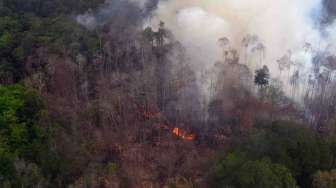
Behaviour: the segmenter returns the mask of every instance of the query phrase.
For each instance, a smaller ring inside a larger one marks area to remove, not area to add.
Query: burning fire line
[[[184,140],[193,141],[195,139],[196,135],[191,133],[187,133],[183,130],[179,128],[174,128],[172,132],[174,133],[172,134],[174,134],[180,138],[182,138]]]
[[[196,136],[196,135],[192,133],[188,133],[188,132],[180,128],[179,128],[165,124],[161,124],[160,122],[159,126],[165,129],[170,129],[170,127],[174,127],[172,131],[173,134],[179,138],[183,139],[184,140],[191,141],[195,140]],[[151,111],[147,111],[142,108],[144,110],[139,110],[142,111],[142,116],[147,119],[160,119],[161,115],[161,113],[160,112],[156,112],[156,110]]]

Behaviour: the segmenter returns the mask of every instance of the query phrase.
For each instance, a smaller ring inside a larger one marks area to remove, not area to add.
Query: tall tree
[[[266,65],[261,69],[256,70],[255,75],[255,81],[254,79],[255,84],[261,88],[262,88],[268,85],[269,83],[270,75],[268,67]]]

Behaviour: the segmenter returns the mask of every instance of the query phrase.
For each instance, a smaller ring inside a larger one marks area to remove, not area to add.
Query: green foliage
[[[274,122],[276,123],[259,125],[259,128],[252,134],[249,137],[242,145],[239,150],[247,153],[250,159],[255,160],[260,160],[266,157],[270,159],[272,162],[280,164],[288,168],[296,179],[299,185],[303,187],[312,187],[312,175],[319,170],[326,170],[334,168],[335,164],[333,162],[336,156],[332,149],[336,146],[331,140],[322,138],[310,130],[294,123],[288,122]]]
[[[25,13],[32,13],[38,16],[43,17],[50,17],[59,15],[75,13],[75,14],[82,13],[87,10],[91,8],[93,9],[97,7],[105,1],[103,0],[2,0],[3,7],[4,11],[10,12]]]
[[[21,30],[20,22],[19,21],[16,17],[4,16],[0,18],[0,33],[8,32],[13,33],[15,33]]]
[[[48,124],[46,125],[41,121],[47,119],[42,101],[35,92],[27,89],[19,85],[14,85],[5,87],[1,84],[8,84],[17,83],[27,75],[25,65],[28,58],[33,61],[37,58],[42,59],[50,53],[68,55],[74,58],[80,54],[90,58],[96,54],[100,45],[97,32],[88,30],[76,22],[73,16],[91,9],[97,8],[105,0],[0,0],[0,182],[0,187],[40,187],[58,186],[67,184],[70,178],[67,176],[76,170],[71,169],[73,166],[70,161],[60,157],[62,154],[56,152],[56,149],[49,147],[55,138],[51,138],[52,131],[55,129]],[[47,54],[36,53],[42,48],[46,50]]]
[[[42,163],[42,154],[49,153],[48,148],[48,133],[45,128],[40,123],[40,119],[43,112],[43,105],[41,101],[34,91],[28,90],[19,85],[4,87],[0,85],[0,178],[10,184],[14,186],[19,184],[24,185],[28,185],[35,181],[44,181],[42,176],[40,167],[37,165]]]
[[[289,170],[285,167],[279,164],[275,164],[266,159],[256,160],[251,160],[246,157],[244,153],[231,153],[224,159],[219,161],[216,165],[214,169],[212,179],[211,178],[212,187],[216,188],[223,187],[248,188],[272,188],[276,187],[281,188],[293,188],[297,187],[295,180],[292,176]]]
[[[7,47],[10,47],[12,42],[13,42],[13,38],[11,34],[7,32],[3,33],[0,37],[0,49],[3,49]]]
[[[0,83],[7,83],[3,81],[12,78],[8,83],[17,82],[23,77],[24,69],[24,62],[26,57],[34,55],[34,50],[44,46],[54,53],[67,53],[75,56],[80,53],[89,57],[93,56],[98,51],[99,43],[97,33],[89,31],[75,21],[73,17],[67,15],[74,13],[83,12],[91,8],[95,8],[104,1],[102,0],[69,0],[65,1],[53,0],[2,0],[0,8],[0,60],[1,64],[0,69]]]
[[[98,36],[94,33],[87,30],[83,27],[79,25],[76,21],[70,18],[63,16],[52,18],[46,18],[42,19],[31,15],[27,15],[24,20],[29,30],[23,32],[22,38],[22,42],[20,45],[26,53],[24,54],[28,55],[31,51],[31,48],[35,46],[45,46],[52,50],[52,51],[62,53],[65,49],[70,51],[74,54],[78,53],[82,53],[86,55],[91,55],[97,52],[99,44],[98,40]]]

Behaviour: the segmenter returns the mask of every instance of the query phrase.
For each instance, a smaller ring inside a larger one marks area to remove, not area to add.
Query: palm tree
[[[157,30],[155,37],[156,36],[157,45],[160,47],[162,47],[164,43],[164,40],[167,36],[167,29],[166,31],[164,22],[160,21],[159,26],[158,32]]]
[[[270,85],[269,84],[270,75],[268,67],[265,65],[263,68],[256,70],[255,75],[254,84],[258,86],[260,94],[261,94],[261,98],[265,98],[264,97],[266,93],[266,86]]]
[[[150,45],[151,43],[153,47],[154,44],[155,32],[153,31],[151,27],[146,27],[143,32],[143,37],[146,41],[150,42]]]
[[[268,85],[269,83],[270,75],[268,67],[266,66],[267,65],[263,66],[263,68],[256,70],[255,81],[254,81],[256,85],[260,87],[261,88],[262,88]]]

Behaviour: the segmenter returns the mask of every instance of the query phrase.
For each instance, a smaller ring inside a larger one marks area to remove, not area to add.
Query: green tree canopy
[[[264,159],[260,160],[251,160],[246,157],[244,153],[231,153],[224,159],[219,161],[215,166],[212,177],[211,181],[212,187],[217,188],[227,187],[242,188],[296,188],[296,182],[288,169],[282,165],[273,163],[268,160]]]
[[[334,139],[325,139],[315,133],[311,130],[295,123],[284,121],[279,121],[272,123],[262,123],[258,125],[258,129],[243,142],[238,150],[246,152],[251,160],[260,160],[266,157],[275,163],[280,164],[288,168],[296,179],[298,183],[301,187],[312,187],[312,176],[319,170],[326,170],[335,168],[334,160],[336,156],[333,150],[335,146]]]
[[[48,152],[48,135],[46,127],[43,127],[40,122],[41,116],[43,112],[43,105],[41,101],[34,91],[28,90],[19,85],[4,87],[0,85],[0,178],[1,182],[5,182],[14,186],[18,184],[22,184],[21,180],[26,179],[22,175],[23,171],[27,171],[33,170],[35,174],[39,172],[37,165],[42,163],[42,155]],[[0,182],[0,186],[3,186]]]

